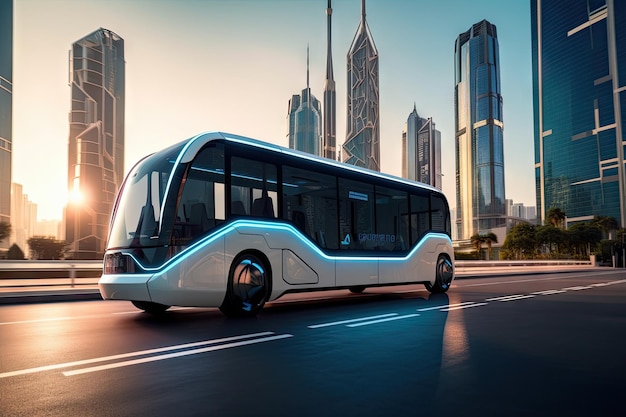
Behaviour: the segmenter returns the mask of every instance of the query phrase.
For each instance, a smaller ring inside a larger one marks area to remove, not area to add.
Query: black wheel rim
[[[453,276],[453,266],[450,260],[446,258],[440,258],[439,261],[437,271],[438,275],[438,279],[440,283],[442,289],[446,289],[450,286]]]
[[[232,288],[232,293],[243,311],[250,312],[263,305],[265,301],[267,289],[267,276],[266,269],[261,261],[254,256],[248,255],[239,259],[233,271]]]

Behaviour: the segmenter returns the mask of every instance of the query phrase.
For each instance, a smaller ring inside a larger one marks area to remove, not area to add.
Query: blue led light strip
[[[412,257],[428,239],[428,237],[442,238],[448,241],[451,247],[452,243],[448,235],[441,233],[432,232],[425,235],[415,247],[407,254],[403,256],[394,257],[388,256],[382,257],[378,256],[353,256],[329,255],[324,252],[291,224],[262,221],[248,220],[237,220],[218,230],[195,243],[169,260],[159,267],[149,267],[143,266],[139,260],[132,254],[128,253],[126,255],[131,257],[142,270],[149,272],[167,271],[188,257],[202,250],[207,246],[219,239],[230,233],[235,232],[238,227],[253,227],[259,230],[259,236],[269,230],[285,231],[294,235],[297,239],[301,241],[319,256],[328,261],[346,261],[369,262],[377,261],[388,262],[398,262],[405,261]]]

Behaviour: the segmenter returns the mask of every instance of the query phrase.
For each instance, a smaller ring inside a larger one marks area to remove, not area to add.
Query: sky
[[[310,49],[310,86],[313,94],[322,102],[326,63],[326,0],[14,0],[13,113],[13,182],[22,184],[24,193],[38,206],[38,219],[61,219],[67,199],[67,165],[70,100],[68,53],[72,43],[101,27],[111,30],[124,39],[126,68],[125,173],[139,158],[202,132],[221,131],[247,136],[288,147],[287,111],[289,99],[306,87],[306,49]],[[380,127],[381,171],[399,176],[401,167],[401,133],[414,104],[420,117],[432,117],[442,137],[443,190],[452,208],[455,204],[454,98],[454,46],[456,37],[484,18],[497,26],[503,102],[505,185],[506,197],[527,206],[535,206],[530,15],[529,0],[370,0],[366,2],[366,19],[379,54]],[[332,48],[337,110],[337,145],[345,141],[346,119],[346,55],[361,19],[361,0],[333,0],[332,5]]]

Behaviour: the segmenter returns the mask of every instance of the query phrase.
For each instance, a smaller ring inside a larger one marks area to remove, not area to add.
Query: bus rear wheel
[[[232,317],[254,317],[263,307],[270,294],[270,274],[269,269],[264,261],[258,256],[252,253],[243,253],[238,256],[232,264],[229,273],[226,296],[219,310],[226,315]]]
[[[134,306],[150,314],[161,314],[171,307],[170,306],[152,302],[140,301],[131,301]]]
[[[425,283],[425,286],[428,291],[432,293],[444,293],[450,288],[451,282],[453,278],[453,265],[450,259],[447,255],[441,254],[438,258],[436,265],[436,275],[435,280],[433,284],[429,283],[430,282]]]

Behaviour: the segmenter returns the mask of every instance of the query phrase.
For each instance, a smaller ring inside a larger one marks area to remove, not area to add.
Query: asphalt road
[[[430,296],[421,285],[371,289],[358,296],[345,291],[291,295],[267,305],[256,319],[228,319],[215,309],[174,309],[159,318],[135,310],[130,303],[113,301],[84,301],[0,306],[0,416],[420,416],[424,415],[503,416],[626,416],[626,400],[621,396],[626,389],[626,273],[622,270],[594,270],[590,271],[458,280],[446,296]]]

